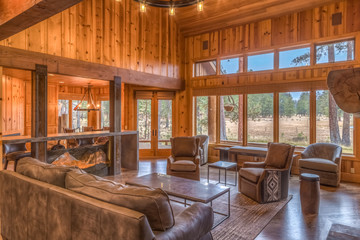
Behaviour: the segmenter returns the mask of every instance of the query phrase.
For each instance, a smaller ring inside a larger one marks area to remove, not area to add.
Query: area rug
[[[266,226],[281,209],[292,199],[292,194],[286,199],[282,201],[264,204],[260,204],[248,198],[242,194],[238,193],[236,194],[232,194],[230,202],[230,218],[226,220],[214,229],[213,228],[212,233],[214,240],[223,240],[246,239],[254,239]],[[224,198],[220,198],[221,204],[220,204],[215,201],[213,205],[215,211],[219,211],[224,212],[227,206],[227,202]],[[220,216],[215,216],[215,220],[216,222]]]

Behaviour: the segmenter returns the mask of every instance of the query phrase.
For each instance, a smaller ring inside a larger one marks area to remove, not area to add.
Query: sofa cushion
[[[332,161],[330,160],[318,158],[309,158],[305,159],[300,159],[299,162],[299,167],[301,168],[305,168],[315,170],[330,172],[337,173],[338,171],[338,165]]]
[[[179,160],[181,159],[177,160],[171,164],[170,169],[174,171],[187,171],[189,172],[196,171],[196,165],[193,161],[187,160]]]
[[[147,218],[152,229],[163,231],[172,227],[175,223],[173,212],[170,203],[168,195],[162,190],[143,187],[128,186],[108,180],[86,173],[80,170],[75,170],[70,172],[66,176],[66,188],[73,191],[110,203],[137,211],[143,213]]]
[[[257,183],[260,177],[264,171],[264,169],[262,168],[241,168],[240,171],[240,176],[252,182]]]
[[[177,137],[172,139],[172,152],[175,158],[176,157],[193,157],[197,155],[198,153],[198,146],[197,142],[200,140],[194,137]]]
[[[45,182],[61,187],[65,187],[65,174],[75,168],[67,166],[58,166],[42,162],[36,159],[29,157],[24,158],[20,159],[17,165],[16,172],[29,177],[40,181]]]
[[[277,143],[270,143],[265,162],[267,167],[279,168],[280,169],[285,168],[289,153],[291,149],[291,145],[287,144]]]

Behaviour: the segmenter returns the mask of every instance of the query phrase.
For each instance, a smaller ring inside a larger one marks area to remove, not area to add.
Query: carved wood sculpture
[[[353,69],[347,69],[332,71],[328,74],[327,84],[330,92],[333,96],[337,105],[344,111],[348,113],[352,113],[360,115],[360,68],[355,68]]]

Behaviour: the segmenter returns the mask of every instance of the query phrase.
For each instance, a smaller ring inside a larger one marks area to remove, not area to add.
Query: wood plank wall
[[[24,134],[25,110],[25,81],[17,78],[9,77],[11,76],[2,75],[2,94],[3,98],[2,105],[2,135],[16,134],[18,133],[22,135]]]
[[[1,42],[0,45],[8,46],[38,52],[113,66],[171,77],[180,77],[182,42],[179,30],[174,20],[165,9],[148,7],[146,13],[139,13],[139,3],[129,0],[118,2],[114,0],[84,0],[84,1],[68,9]]]
[[[324,85],[328,72],[335,69],[360,67],[360,55],[358,49],[360,49],[360,0],[341,0],[330,4],[307,10],[260,21],[222,29],[199,35],[190,36],[185,38],[185,62],[184,71],[187,89],[186,94],[181,97],[186,98],[186,104],[180,106],[179,113],[185,113],[183,118],[187,123],[185,127],[192,133],[192,99],[193,93],[202,94],[209,92],[220,95],[234,90],[234,86],[238,87],[258,85],[259,89],[265,90],[266,85],[271,85],[281,83],[295,83],[294,91],[297,83],[302,86],[308,81],[318,81],[320,85]],[[197,61],[228,57],[285,48],[307,44],[311,46],[317,43],[348,38],[356,38],[355,55],[355,60],[346,63],[324,64],[316,66],[302,67],[301,68],[248,73],[242,73],[225,76],[193,77],[193,63]],[[346,181],[360,182],[360,145],[356,143],[360,141],[360,122],[356,119],[357,131],[355,135],[355,152],[357,156],[344,158],[342,166],[342,179]],[[342,13],[341,24],[332,25],[332,16],[336,13]],[[212,150],[213,144],[209,150],[210,159],[215,160],[219,158],[218,151]],[[208,49],[203,50],[203,41],[208,41]],[[355,174],[351,174],[351,168],[355,168]]]

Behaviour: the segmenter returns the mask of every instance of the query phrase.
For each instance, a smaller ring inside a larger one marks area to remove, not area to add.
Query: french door
[[[136,103],[137,129],[139,132],[139,139],[140,157],[169,156],[171,149],[170,138],[172,137],[173,129],[173,99],[175,94],[172,92],[148,91],[136,91]]]

